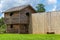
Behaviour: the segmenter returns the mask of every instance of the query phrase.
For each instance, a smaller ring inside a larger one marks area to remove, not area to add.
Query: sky
[[[0,18],[5,16],[4,15],[2,12],[10,8],[23,5],[28,4],[30,4],[35,10],[38,3],[39,5],[41,3],[45,5],[46,12],[52,11],[56,11],[60,10],[60,0],[0,0]]]

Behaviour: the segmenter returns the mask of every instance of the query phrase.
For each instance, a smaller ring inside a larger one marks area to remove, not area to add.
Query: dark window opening
[[[10,15],[11,17],[13,14],[13,12],[11,12]]]
[[[10,25],[10,28],[13,28],[13,25]]]
[[[29,16],[31,14],[28,12],[27,11],[26,16]]]
[[[55,32],[47,32],[47,34],[55,34]]]

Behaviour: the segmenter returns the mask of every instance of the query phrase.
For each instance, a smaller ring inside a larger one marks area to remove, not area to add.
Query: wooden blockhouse
[[[18,33],[25,34],[32,33],[32,29],[31,31],[29,26],[30,18],[31,13],[36,13],[36,11],[29,5],[21,5],[23,6],[14,7],[9,9],[5,11],[4,12],[4,21],[7,26],[6,32],[9,33]]]

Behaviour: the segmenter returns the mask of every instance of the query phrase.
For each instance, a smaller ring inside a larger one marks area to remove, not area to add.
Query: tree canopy
[[[46,11],[44,7],[46,6],[43,4],[39,4],[35,7],[37,8],[37,12],[45,12]]]

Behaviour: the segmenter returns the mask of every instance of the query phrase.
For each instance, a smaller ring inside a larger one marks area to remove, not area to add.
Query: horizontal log
[[[19,23],[24,24],[28,24],[28,19],[25,19],[17,17],[13,17],[11,18],[5,18],[4,22],[7,24],[21,24]]]

